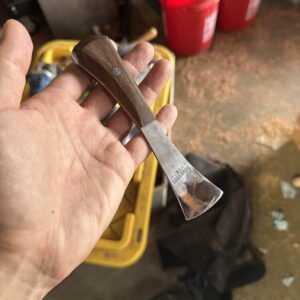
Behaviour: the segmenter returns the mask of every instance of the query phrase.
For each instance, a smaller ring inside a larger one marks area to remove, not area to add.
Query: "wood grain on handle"
[[[109,39],[105,36],[93,37],[82,41],[77,44],[73,51],[73,57],[76,63],[80,66],[105,87],[108,91],[117,101],[127,113],[139,128],[149,123],[155,119],[155,117],[136,84],[126,70],[122,61]]]

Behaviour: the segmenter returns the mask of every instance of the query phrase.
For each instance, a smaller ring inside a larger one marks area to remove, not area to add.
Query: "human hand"
[[[109,112],[114,102],[99,85],[80,106],[76,101],[87,87],[91,79],[75,65],[71,65],[63,72],[42,92],[34,96],[21,104],[21,98],[32,53],[32,42],[27,32],[21,24],[11,20],[6,23],[0,46],[0,263],[0,299],[35,299],[41,298],[64,278],[85,259],[110,222],[117,209],[127,186],[136,168],[149,155],[149,148],[142,136],[137,136],[124,147],[120,141],[133,125],[122,109],[109,121],[106,127],[102,126],[99,121]],[[171,74],[171,67],[167,61],[161,60],[156,64],[139,88],[148,101],[154,100]],[[124,59],[126,67],[134,78],[153,57],[153,48],[149,44],[143,43],[136,46]],[[167,105],[158,113],[157,118],[165,130],[170,129],[176,118],[176,109],[171,105]]]

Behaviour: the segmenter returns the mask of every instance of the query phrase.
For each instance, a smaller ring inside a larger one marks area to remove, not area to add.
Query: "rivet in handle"
[[[119,67],[115,66],[116,67],[113,67],[112,71],[113,75],[118,76],[120,76],[122,73],[121,69]]]

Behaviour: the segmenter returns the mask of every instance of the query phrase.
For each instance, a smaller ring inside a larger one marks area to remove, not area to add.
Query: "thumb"
[[[0,41],[0,110],[11,108],[19,108],[24,87],[26,80],[26,74],[29,68],[31,60],[33,45],[30,37],[24,26],[20,23],[14,20],[8,20],[5,24],[3,30],[2,37]]]

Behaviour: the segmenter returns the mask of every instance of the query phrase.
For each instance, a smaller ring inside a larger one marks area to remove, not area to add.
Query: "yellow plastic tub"
[[[112,222],[86,260],[86,262],[99,265],[103,265],[111,267],[126,267],[136,262],[142,255],[146,247],[147,243],[152,202],[158,163],[152,153],[148,158],[138,169],[135,173],[126,191],[122,201]],[[77,41],[69,40],[55,40],[45,44],[38,50],[32,65],[33,69],[38,62],[54,63],[62,57],[69,57]],[[159,111],[161,107],[169,102],[170,91],[172,78],[166,85],[152,106],[152,108],[155,113]],[[158,45],[154,45],[156,57],[168,59],[174,66],[175,62],[174,55],[165,47]],[[25,91],[26,97],[29,91],[27,86]]]

